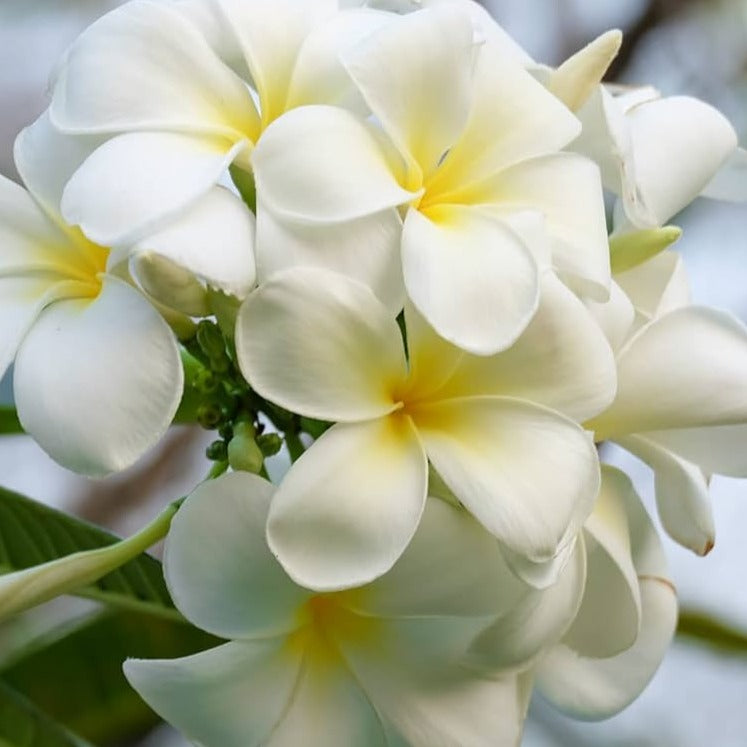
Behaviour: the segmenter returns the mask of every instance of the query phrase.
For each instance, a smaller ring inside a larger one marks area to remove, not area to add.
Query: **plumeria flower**
[[[15,151],[16,165],[29,192],[7,179],[0,180],[0,263],[4,316],[0,368],[4,372],[15,358],[14,383],[15,399],[22,425],[56,461],[75,471],[98,477],[127,467],[160,439],[172,420],[182,394],[183,373],[178,348],[171,329],[142,294],[128,282],[126,259],[129,253],[95,244],[59,216],[59,200],[64,183],[88,150],[90,144],[58,135],[45,116],[18,136]],[[212,223],[211,238],[220,240],[219,226],[225,223],[237,230],[234,210],[248,213],[235,197],[210,195],[164,233],[144,241],[135,253],[153,250],[176,259],[193,250]],[[240,250],[244,258],[242,269],[229,280],[253,279],[251,243],[238,247],[226,236],[225,254]],[[208,277],[220,276],[222,260],[216,256]],[[235,239],[251,239],[251,223]]]
[[[588,558],[587,579],[584,595],[577,617],[561,642],[550,649],[540,661],[536,670],[536,684],[539,691],[557,707],[575,718],[602,719],[614,715],[638,697],[658,668],[673,637],[677,622],[677,599],[667,568],[666,559],[657,532],[626,475],[610,467],[604,467],[602,485],[598,501],[584,528]]]
[[[440,338],[410,305],[405,311],[409,365],[400,331],[394,317],[366,286],[341,274],[310,268],[295,268],[276,275],[246,299],[237,319],[236,344],[240,368],[252,387],[265,398],[295,413],[337,423],[315,442],[287,474],[274,499],[267,528],[270,546],[294,581],[314,589],[337,589],[370,581],[390,568],[410,541],[420,521],[427,494],[428,460],[459,500],[513,554],[540,567],[569,550],[595,499],[599,477],[596,451],[578,421],[604,409],[615,394],[614,362],[608,343],[580,301],[550,271],[546,275],[542,311],[515,347],[493,358],[470,356]]]
[[[101,140],[71,179],[62,198],[62,213],[69,224],[79,225],[86,236],[100,244],[130,244],[162,227],[163,221],[179,213],[219,183],[232,163],[238,184],[251,183],[251,154],[265,127],[285,110],[305,104],[322,102],[368,111],[337,59],[337,52],[387,21],[390,14],[363,8],[339,13],[334,0],[196,0],[179,4],[136,0],[109,13],[91,26],[72,46],[60,67],[50,111],[53,124],[66,133],[99,136]],[[384,232],[369,249],[368,262],[358,270],[369,283],[387,288],[398,285],[392,243]]]
[[[342,592],[316,593],[292,583],[270,552],[263,533],[274,487],[260,478],[246,473],[233,473],[202,485],[187,499],[175,517],[165,544],[164,574],[177,608],[195,625],[230,641],[212,649],[176,660],[128,660],[123,667],[129,681],[151,707],[193,741],[205,747],[293,746],[330,747],[404,745],[419,747],[438,745],[517,746],[529,693],[523,676],[496,669],[486,673],[468,665],[467,651],[474,639],[499,614],[514,615],[539,593],[525,587],[507,569],[494,539],[463,511],[437,499],[430,501],[411,545],[393,569],[372,584]],[[584,576],[584,552],[578,552],[563,579],[566,603],[543,619],[549,645],[563,633],[580,602]],[[361,485],[349,485],[354,495]]]
[[[591,305],[617,352],[618,390],[612,407],[586,424],[600,441],[613,440],[651,466],[655,471],[657,504],[664,527],[674,539],[699,554],[706,554],[714,544],[713,518],[708,495],[708,476],[715,473],[741,477],[747,476],[747,462],[743,445],[747,430],[747,327],[731,314],[690,304],[686,278],[680,257],[669,249],[643,264],[615,276],[613,299],[608,305]]]
[[[290,264],[312,263],[321,252],[329,268],[345,272],[349,264],[366,261],[366,241],[350,243],[340,240],[359,219],[400,209],[404,220],[401,232],[402,273],[409,299],[441,336],[472,353],[487,355],[508,347],[528,325],[540,302],[537,257],[541,244],[550,244],[553,267],[575,287],[599,300],[608,297],[609,261],[601,188],[596,166],[578,155],[558,152],[578,135],[581,127],[573,115],[524,70],[510,51],[493,36],[476,45],[471,17],[459,3],[445,2],[397,18],[340,56],[375,118],[366,122],[349,111],[327,106],[300,107],[277,119],[266,131],[253,156],[258,193],[258,245],[282,246],[288,233],[294,234]]]

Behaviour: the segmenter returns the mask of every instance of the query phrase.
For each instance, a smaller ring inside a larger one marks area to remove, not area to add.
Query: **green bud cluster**
[[[209,320],[202,320],[196,327],[194,335],[182,343],[186,353],[183,358],[186,375],[185,393],[177,417],[178,422],[198,422],[204,429],[217,431],[219,437],[206,448],[206,455],[214,464],[209,474],[215,477],[229,469],[264,474],[264,459],[279,453],[285,441],[292,460],[298,458],[305,448],[299,434],[305,432],[317,439],[331,424],[298,416],[265,400],[252,391],[239,370],[232,341],[225,336],[219,325]],[[265,421],[269,422],[280,432],[265,432]],[[265,420],[260,419],[260,413],[264,414]]]

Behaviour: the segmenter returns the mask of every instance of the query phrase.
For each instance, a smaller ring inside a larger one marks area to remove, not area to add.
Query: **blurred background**
[[[625,44],[610,77],[622,83],[651,83],[666,94],[689,93],[714,104],[733,121],[743,145],[747,142],[747,0],[484,0],[491,13],[538,60],[555,65],[607,28],[618,27],[625,31]],[[747,657],[729,648],[723,635],[720,644],[710,644],[696,637],[679,636],[643,697],[617,717],[598,724],[579,724],[556,714],[537,697],[532,705],[524,743],[527,747],[744,747],[747,743]],[[0,484],[125,534],[139,528],[157,513],[160,506],[192,488],[210,468],[202,453],[211,436],[198,429],[176,428],[156,451],[127,473],[103,482],[84,481],[55,465],[26,437],[4,437],[0,451]],[[17,179],[11,158],[14,135],[45,109],[51,73],[63,50],[86,25],[117,4],[116,0],[0,0],[0,173]],[[704,560],[665,540],[683,609],[718,621],[728,628],[747,633],[747,483],[715,477],[711,486],[718,534],[715,550]],[[747,206],[723,205],[702,200],[675,221],[685,229],[678,248],[686,258],[696,301],[728,309],[747,321]],[[87,606],[54,605],[16,625],[0,627],[0,679],[10,650],[45,633],[54,621],[89,612]],[[653,478],[641,465],[621,452],[613,456],[636,480],[642,495],[651,503]],[[143,747],[179,747],[185,743],[162,727],[138,743]],[[11,387],[7,379],[0,384],[1,401],[10,402]],[[61,671],[56,686],[64,688]]]

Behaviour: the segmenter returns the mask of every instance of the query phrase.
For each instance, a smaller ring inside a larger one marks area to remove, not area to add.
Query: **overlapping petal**
[[[297,266],[316,267],[342,273],[365,284],[396,315],[403,307],[404,291],[399,248],[403,222],[395,209],[390,209],[348,222],[323,225],[297,223],[274,216],[263,204],[260,196],[258,200],[256,248],[258,281],[262,284],[276,273]]]
[[[303,266],[278,274],[253,293],[242,307],[237,321],[236,342],[240,366],[249,383],[262,395],[282,406],[310,417],[336,421],[357,421],[384,415],[396,409],[395,388],[406,377],[406,364],[399,329],[394,318],[366,286],[341,275]]]
[[[282,718],[292,698],[302,667],[301,652],[288,647],[285,636],[254,641],[233,641],[188,657],[172,660],[126,660],[123,671],[131,685],[158,713],[196,743],[226,747],[242,747],[265,744]]]
[[[598,658],[575,649],[566,643],[562,643],[549,652],[538,668],[537,686],[560,709],[574,716],[586,719],[599,719],[609,717],[629,704],[646,686],[661,662],[676,627],[677,605],[673,587],[668,579],[664,557],[657,533],[627,478],[621,473],[606,468],[604,480],[606,487],[625,508],[628,520],[631,556],[638,577],[641,605],[640,630],[634,644],[626,650],[614,656]],[[603,619],[609,600],[609,595],[600,595],[597,600],[598,619]]]
[[[137,291],[118,279],[106,277],[96,299],[80,298],[56,302],[42,313],[26,336],[16,358],[14,393],[20,419],[26,431],[57,461],[75,471],[93,476],[101,476],[128,467],[159,440],[170,424],[181,397],[183,378],[181,361],[173,333],[159,315]]]
[[[164,132],[134,132],[113,137],[91,154],[68,182],[63,194],[61,211],[65,221],[71,225],[78,225],[89,238],[105,246],[134,243],[148,233],[159,229],[210,190],[235,158],[248,144],[243,140],[234,145],[223,139]]]
[[[287,572],[297,583],[318,590],[347,588],[367,583],[389,570],[413,537],[424,508],[427,490],[427,459],[410,418],[396,415],[365,423],[336,425],[324,434],[299,460],[285,477],[273,500],[268,520],[268,540],[271,548]]]
[[[602,301],[608,299],[610,276],[609,251],[599,170],[592,161],[571,153],[561,153],[525,160],[470,189],[463,198],[471,202],[498,206],[502,211],[532,209],[541,211],[544,216],[547,230],[552,240],[552,261],[555,269],[595,300]]]
[[[165,576],[171,595],[180,611],[194,624],[216,635],[231,638],[265,638],[290,632],[298,625],[297,610],[310,595],[291,582],[266,546],[265,525],[274,488],[269,482],[248,473],[236,472],[201,485],[187,499],[172,522],[167,540],[164,558]]]
[[[509,347],[526,327],[536,310],[539,299],[539,286],[535,261],[520,239],[500,221],[469,207],[455,206],[435,206],[424,212],[410,210],[405,220],[402,238],[402,263],[404,280],[409,298],[441,336],[462,348],[478,355],[488,355]]]
[[[747,365],[747,328],[732,315],[706,308],[693,306],[675,310],[643,328],[627,344],[618,356],[618,392],[612,407],[586,426],[596,431],[598,440],[645,431],[713,425],[725,425],[743,423],[747,417],[747,380],[744,375]]]
[[[346,110],[328,106],[305,106],[288,112],[267,128],[252,156],[258,192],[267,206],[275,215],[308,223],[342,222],[355,219],[409,202],[418,195],[401,187],[388,153],[365,122]]]
[[[412,409],[411,413],[431,461],[448,486],[482,524],[512,550],[535,561],[549,561],[575,536],[591,510],[599,485],[599,465],[591,439],[580,427],[560,414],[530,403],[505,397],[473,397],[426,404]]]
[[[456,4],[444,3],[403,17],[379,30],[345,55],[344,64],[373,113],[408,163],[408,168],[416,183],[431,174],[451,147],[456,143],[466,123],[472,103],[473,31],[469,16]],[[407,49],[407,60],[401,57]]]
[[[499,395],[516,397],[548,406],[580,422],[602,411],[612,402],[616,389],[616,367],[612,351],[603,333],[578,298],[560,282],[553,272],[544,272],[541,277],[541,298],[539,308],[529,325],[513,346],[499,354],[490,357],[464,356],[442,391],[441,396]]]
[[[253,215],[238,197],[221,187],[214,187],[173,223],[141,240],[134,249],[135,253],[154,253],[167,259],[197,276],[213,287],[243,299],[252,288],[256,279],[254,250],[255,220]]]
[[[170,5],[146,0],[135,0],[102,17],[80,36],[68,52],[57,78],[50,111],[53,124],[67,132],[88,133],[117,133],[126,131],[165,130],[226,137],[233,141],[248,137],[254,141],[258,133],[259,119],[247,86],[217,56],[195,26]]]

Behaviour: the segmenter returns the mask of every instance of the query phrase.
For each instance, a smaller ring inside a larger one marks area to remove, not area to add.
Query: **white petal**
[[[14,160],[19,173],[30,192],[53,220],[60,221],[60,205],[64,188],[73,174],[93,151],[105,141],[99,136],[75,136],[62,134],[51,125],[48,110],[35,122],[20,133],[16,139],[14,147]]]
[[[706,308],[692,306],[675,310],[644,327],[627,344],[618,357],[618,391],[614,404],[604,413],[586,425],[596,431],[597,440],[636,432],[700,426],[738,424],[747,421],[747,378],[743,375],[747,367],[747,328],[732,315]]]
[[[157,229],[207,192],[214,186],[245,144],[239,143],[233,146],[224,140],[171,133],[133,133],[115,137],[96,150],[73,176],[62,194],[62,215],[69,224],[78,225],[89,238],[105,246],[134,242],[147,233]]]
[[[76,294],[74,285],[45,274],[22,277],[0,277],[0,316],[3,321],[0,333],[0,377],[4,375],[13,360],[20,345],[26,334],[45,307],[56,300]]]
[[[260,285],[277,272],[296,266],[319,267],[344,274],[367,285],[395,316],[402,308],[404,295],[400,255],[402,221],[397,211],[392,209],[344,223],[319,225],[297,223],[277,217],[264,206],[260,195],[257,210],[257,271]]]
[[[371,36],[343,57],[344,64],[377,119],[417,175],[427,178],[435,169],[445,154],[457,141],[466,124],[472,102],[473,32],[469,16],[457,4],[447,3],[399,18]]]
[[[266,519],[274,488],[269,482],[245,472],[235,472],[202,484],[188,497],[175,516],[167,538],[164,559],[164,575],[177,608],[196,626],[225,638],[257,638],[289,632],[298,625],[297,612],[309,595],[290,581],[268,549],[265,538]]]
[[[427,464],[425,454],[409,418],[393,416],[368,423],[336,425],[319,438],[289,471],[273,499],[268,520],[268,541],[273,552],[291,577],[301,585],[318,590],[332,590],[362,585],[380,576],[391,568],[412,539],[424,508],[427,488]]]
[[[389,747],[380,716],[354,677],[347,669],[342,659],[315,662],[313,653],[304,661],[305,665],[287,710],[267,741],[262,743],[268,747],[344,747]]]
[[[747,150],[743,148],[737,148],[701,193],[704,197],[733,202],[747,202]]]
[[[429,192],[446,194],[483,180],[512,165],[531,157],[559,151],[580,133],[580,123],[561,102],[551,94],[512,58],[501,45],[487,41],[479,47],[474,76],[473,107],[466,128],[457,144],[451,150],[428,187]]]
[[[45,213],[32,196],[16,183],[0,175],[0,277],[41,272],[60,278],[69,278],[79,272],[79,265],[87,263],[79,247],[64,229]]]
[[[615,275],[615,280],[631,300],[637,313],[645,320],[655,319],[669,312],[690,304],[690,290],[685,267],[680,255],[674,251],[664,251],[651,259],[629,270]]]
[[[256,277],[254,251],[255,220],[253,215],[240,199],[222,187],[214,187],[172,223],[156,233],[148,236],[136,245],[135,252],[153,252],[168,259],[201,278],[211,286],[241,298],[245,297],[253,287]]]
[[[313,104],[327,104],[339,106],[365,116],[370,113],[368,107],[345,67],[341,58],[345,57],[348,51],[356,48],[368,36],[396,19],[394,15],[366,7],[341,12],[314,28],[305,39],[299,51],[294,68],[287,100],[286,109]]]
[[[14,377],[14,393],[20,419],[24,427],[50,456],[67,468],[92,476],[101,476],[129,467],[161,438],[170,424],[181,398],[183,379],[181,360],[173,333],[159,315],[137,291],[119,280],[107,276],[98,298],[57,302],[44,311],[26,337],[18,352]]]
[[[113,133],[137,130],[166,130],[224,135],[234,140],[247,136],[254,140],[258,130],[258,117],[247,87],[216,55],[196,28],[172,7],[159,3],[137,1],[129,3],[99,19],[80,37],[67,53],[57,79],[50,111],[52,122],[64,131],[83,133]]]
[[[476,186],[470,200],[497,206],[501,211],[522,210],[537,210],[544,215],[548,233],[552,240],[552,259],[555,269],[579,288],[581,292],[599,301],[607,300],[609,293],[610,273],[609,250],[601,182],[598,169],[592,161],[571,153],[563,153],[527,160],[499,174],[486,183]]]
[[[609,30],[595,39],[568,59],[552,72],[546,84],[549,90],[573,111],[579,110],[600,83],[610,65],[619,51],[623,38],[622,33],[618,30]]]
[[[343,222],[375,213],[410,201],[417,195],[402,188],[397,181],[397,169],[389,162],[388,154],[362,119],[342,109],[328,106],[305,106],[288,112],[271,124],[264,133],[252,155],[252,160],[258,191],[267,207],[280,216],[311,223]]]
[[[514,747],[518,742],[526,706],[526,693],[513,675],[501,679],[493,673],[487,676],[458,664],[466,646],[477,628],[466,618],[446,619],[388,621],[384,635],[373,645],[363,645],[355,641],[343,641],[341,647],[350,669],[368,693],[390,729],[390,743],[399,747],[448,747],[466,745],[477,747]]]
[[[722,114],[707,104],[694,98],[679,96],[659,99],[633,108],[627,116],[635,155],[636,178],[645,203],[659,225],[663,225],[695,199],[707,185],[738,145],[735,130]]]
[[[336,421],[357,421],[383,415],[396,409],[395,388],[406,376],[406,363],[399,329],[394,318],[366,286],[340,274],[308,267],[298,267],[277,274],[252,294],[241,308],[237,322],[236,343],[240,367],[247,380],[262,396],[294,412],[315,418]]]
[[[657,508],[663,527],[674,540],[703,557],[713,548],[715,541],[714,519],[707,481],[701,469],[696,465],[680,458],[652,439],[636,436],[620,439],[620,445],[647,463],[654,471]]]
[[[570,646],[563,644],[556,646],[541,663],[538,672],[538,688],[560,709],[578,718],[599,719],[608,717],[621,710],[639,695],[656,671],[674,634],[677,618],[677,604],[672,583],[668,580],[664,556],[657,533],[626,477],[617,472],[616,483],[625,504],[630,530],[632,558],[639,580],[642,615],[639,634],[633,647],[613,657],[597,658],[581,655]],[[608,608],[606,604],[598,613],[606,615]]]
[[[464,356],[441,396],[504,395],[532,401],[555,409],[580,422],[605,409],[613,400],[616,389],[616,366],[612,351],[603,333],[578,298],[550,271],[542,274],[539,308],[526,330],[510,348],[492,357]]]
[[[629,649],[635,642],[640,631],[641,605],[638,576],[631,554],[630,532],[625,502],[617,482],[622,483],[625,489],[632,490],[632,486],[622,474],[603,468],[602,486],[594,510],[584,526],[587,552],[587,575],[582,602],[575,619],[564,638],[564,644],[583,656],[597,658],[608,658]]]
[[[536,265],[531,255],[516,235],[500,221],[473,208],[460,206],[439,206],[427,210],[425,214],[411,209],[406,216],[402,240],[403,275],[408,295],[417,309],[441,336],[459,347],[478,355],[489,355],[510,346],[526,327],[537,309],[539,290]]]
[[[622,347],[632,332],[636,316],[636,312],[630,299],[614,279],[610,287],[610,297],[607,302],[601,303],[586,299],[584,301],[585,306],[603,332],[608,341],[610,346],[615,353]]]
[[[264,744],[284,714],[301,672],[300,652],[294,653],[284,638],[231,642],[191,656],[172,660],[145,660],[129,659],[124,664],[124,672],[131,685],[156,712],[195,743],[210,747],[257,747]]]
[[[708,474],[716,473],[736,477],[747,477],[747,450],[744,446],[747,441],[747,424],[733,425],[651,432],[642,434],[648,439],[653,441],[683,458],[696,464]]]
[[[375,617],[429,617],[433,616],[476,617],[494,615],[511,607],[526,588],[511,573],[502,557],[497,541],[465,511],[432,496],[427,502],[418,530],[405,551],[391,570],[366,587],[347,593],[345,606]]]
[[[579,535],[579,540],[573,544],[573,552],[554,583],[545,589],[526,589],[524,596],[479,635],[470,648],[469,661],[475,667],[484,671],[498,671],[519,666],[524,666],[552,645],[559,641],[572,623],[578,611],[583,594],[586,577],[586,554],[583,540]]]
[[[501,397],[474,397],[452,400],[411,408],[411,413],[431,461],[448,486],[481,523],[512,550],[535,561],[549,561],[575,536],[590,512],[599,487],[599,467],[595,450],[589,437],[579,426],[559,414],[528,402]]]
[[[218,0],[219,5],[236,36],[243,53],[253,81],[259,94],[262,123],[264,127],[285,111],[291,78],[299,51],[304,40],[314,26],[337,12],[337,2],[333,0],[274,0],[271,4],[264,0]]]

